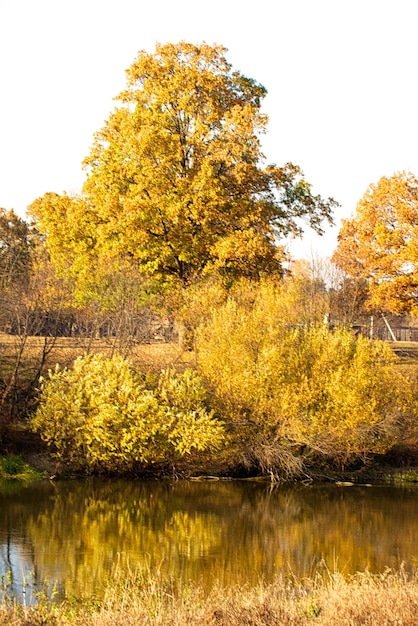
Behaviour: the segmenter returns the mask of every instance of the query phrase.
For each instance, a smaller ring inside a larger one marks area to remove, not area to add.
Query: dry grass
[[[404,571],[396,573],[387,572],[382,575],[360,574],[346,578],[339,574],[319,575],[313,580],[296,581],[280,577],[271,585],[260,584],[257,588],[214,588],[208,596],[196,587],[186,587],[179,590],[172,586],[163,585],[155,580],[146,580],[141,577],[130,581],[122,587],[109,589],[101,603],[84,603],[66,602],[60,605],[49,605],[45,600],[36,608],[26,608],[4,603],[0,607],[0,625],[17,626],[38,626],[42,624],[60,626],[132,626],[136,625],[199,626],[309,626],[352,626],[356,625],[393,626],[412,626],[418,624],[418,574],[407,576]]]
[[[37,360],[42,352],[45,342],[49,342],[51,347],[47,359],[48,366],[53,367],[57,362],[61,365],[70,366],[76,357],[89,352],[98,352],[109,355],[116,349],[111,340],[101,339],[94,340],[65,337],[54,338],[34,337],[28,337],[23,352],[23,361],[27,364]],[[144,370],[159,371],[167,367],[177,367],[181,368],[193,364],[193,353],[185,350],[177,343],[151,343],[147,344],[137,344],[131,347],[128,355],[131,360]],[[13,366],[15,358],[16,349],[19,345],[19,337],[0,332],[0,354],[3,367],[7,367],[8,360]]]

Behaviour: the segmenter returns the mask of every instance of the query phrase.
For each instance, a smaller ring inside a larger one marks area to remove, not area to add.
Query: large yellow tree
[[[402,172],[389,177],[382,177],[377,184],[372,184],[358,204],[355,217],[344,221],[338,237],[339,243],[332,260],[340,267],[345,270],[350,277],[368,281],[368,307],[398,314],[405,312],[418,315],[418,181],[412,173]]]
[[[301,218],[320,233],[323,220],[330,220],[335,201],[313,195],[299,167],[289,163],[282,167],[264,166],[259,137],[266,130],[267,118],[260,107],[267,90],[255,81],[232,69],[221,46],[198,45],[183,42],[176,44],[157,45],[154,55],[141,51],[127,72],[127,88],[117,97],[118,105],[97,135],[85,164],[88,172],[82,199],[71,200],[60,197],[44,197],[32,205],[31,212],[47,237],[47,244],[57,257],[69,259],[82,256],[100,255],[104,258],[121,255],[134,260],[140,272],[168,282],[175,280],[186,286],[205,274],[219,272],[232,278],[242,275],[257,278],[264,273],[281,272],[284,253],[279,241],[290,233],[301,233]],[[67,217],[64,229],[62,209]]]

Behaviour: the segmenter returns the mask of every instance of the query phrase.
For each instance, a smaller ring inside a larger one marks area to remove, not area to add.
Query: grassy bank
[[[71,600],[55,605],[41,598],[37,607],[25,607],[4,599],[0,607],[0,624],[6,626],[36,626],[40,625],[71,626],[167,625],[172,626],[257,626],[294,625],[338,626],[363,624],[380,626],[391,625],[411,626],[418,624],[418,574],[408,576],[402,571],[395,573],[388,571],[381,575],[359,574],[347,578],[339,574],[326,573],[301,581],[280,577],[271,585],[262,584],[253,588],[228,588],[215,587],[206,597],[199,588],[191,586],[177,589],[175,585],[163,585],[157,580],[136,575],[123,585],[108,587],[103,601],[99,602]]]

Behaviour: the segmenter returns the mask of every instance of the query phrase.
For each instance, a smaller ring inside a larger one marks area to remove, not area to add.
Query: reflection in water
[[[62,594],[78,596],[98,596],[117,565],[119,576],[125,566],[133,570],[137,567],[158,568],[165,576],[184,581],[194,581],[209,587],[216,580],[224,583],[257,583],[259,579],[270,580],[278,571],[291,572],[298,576],[310,575],[322,559],[330,569],[350,573],[360,570],[381,571],[386,567],[398,568],[403,561],[409,566],[418,566],[417,524],[418,516],[417,490],[388,487],[360,487],[342,488],[334,485],[283,487],[244,481],[192,482],[92,480],[59,482],[55,486],[44,481],[15,493],[0,490],[0,575],[7,576],[10,589],[19,595],[25,577],[35,583],[54,582]]]

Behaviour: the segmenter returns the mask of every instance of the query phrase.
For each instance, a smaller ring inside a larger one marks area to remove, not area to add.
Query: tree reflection
[[[382,571],[386,566],[397,568],[403,562],[415,566],[418,562],[415,539],[418,504],[415,491],[398,488],[340,488],[334,485],[303,487],[280,487],[272,489],[267,485],[241,481],[204,483],[180,482],[103,481],[92,479],[85,481],[60,482],[53,486],[48,483],[39,483],[19,493],[0,495],[0,568],[3,575],[9,572],[15,594],[25,574],[35,576],[35,583],[56,581],[65,595],[84,596],[99,595],[111,576],[123,576],[124,571],[140,568],[158,569],[165,577],[182,582],[194,581],[209,587],[216,581],[223,583],[256,583],[260,578],[271,579],[277,571],[292,572],[298,576],[309,575],[320,561],[345,573],[361,570]]]

